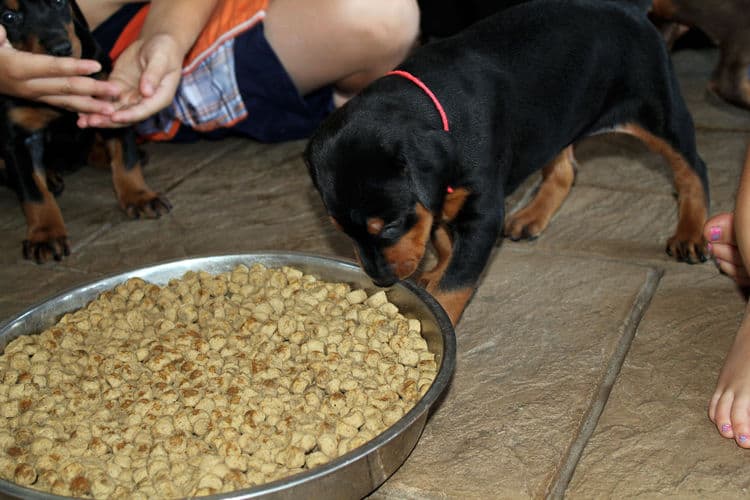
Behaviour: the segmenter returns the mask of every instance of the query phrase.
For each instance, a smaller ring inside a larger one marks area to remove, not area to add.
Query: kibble
[[[37,335],[20,336],[9,343],[0,359],[0,478],[55,494],[99,498],[143,498],[190,497],[233,491],[285,477],[325,463],[371,440],[412,408],[434,380],[438,366],[421,333],[420,321],[403,317],[382,290],[371,295],[342,283],[328,283],[291,267],[269,268],[256,264],[250,268],[241,265],[226,273],[189,272],[161,287],[134,278],[104,293],[80,310],[64,315],[56,325]]]

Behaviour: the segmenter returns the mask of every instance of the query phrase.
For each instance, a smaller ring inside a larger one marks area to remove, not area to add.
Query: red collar
[[[403,77],[417,85],[422,90],[423,90],[432,101],[440,116],[442,121],[443,130],[447,132],[449,131],[449,125],[447,115],[443,107],[435,95],[427,86],[427,85],[414,75],[408,72],[400,70],[393,70],[385,74],[387,75],[395,75]],[[447,193],[450,194],[454,192],[454,188],[449,185],[446,189]]]
[[[445,131],[449,131],[449,127],[447,115],[441,104],[433,92],[419,78],[408,72],[400,70],[395,70],[387,73],[385,75],[397,75],[403,77],[417,85],[421,89],[423,90],[432,101],[441,117],[444,132]]]

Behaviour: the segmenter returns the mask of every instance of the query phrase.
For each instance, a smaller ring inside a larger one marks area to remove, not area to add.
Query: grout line
[[[664,270],[657,268],[649,268],[646,280],[635,299],[630,312],[622,326],[623,332],[620,340],[610,360],[600,383],[598,391],[581,425],[576,438],[571,444],[547,496],[547,500],[559,500],[563,498],[586,446],[597,427],[599,419],[602,413],[634,339],[639,325],[649,305],[664,274]]]
[[[231,145],[225,149],[219,149],[216,153],[205,158],[196,164],[195,167],[187,171],[179,178],[174,181],[164,189],[164,193],[169,193],[185,181],[194,174],[202,170],[207,166],[213,163],[218,158],[225,155],[230,154],[240,149],[244,146],[243,142],[238,141],[236,144]],[[261,148],[261,152],[265,151],[270,148]]]
[[[103,224],[85,238],[79,241],[71,246],[71,253],[73,254],[78,253],[80,249],[84,248],[85,246],[99,238],[103,234],[113,227],[112,222],[108,222]]]

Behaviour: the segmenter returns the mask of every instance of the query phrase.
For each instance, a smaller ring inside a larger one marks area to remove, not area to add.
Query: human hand
[[[110,82],[97,80],[88,76],[101,70],[99,61],[37,54],[16,50],[9,42],[4,28],[0,25],[0,93],[41,102],[75,112],[94,113],[105,115],[113,112],[115,108],[111,100],[119,95],[120,90],[119,86]]]
[[[112,114],[100,113],[84,113],[79,116],[78,127],[88,127],[111,128],[127,126],[145,119],[165,108],[172,102],[181,77],[183,53],[170,35],[164,34],[157,34],[147,40],[138,40],[129,46],[117,59],[109,79],[123,90],[120,96],[114,103],[116,109]]]

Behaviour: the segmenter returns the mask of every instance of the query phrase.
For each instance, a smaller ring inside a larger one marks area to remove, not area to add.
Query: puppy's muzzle
[[[44,40],[43,45],[49,55],[60,57],[67,57],[71,56],[73,52],[73,48],[72,44],[69,39],[56,37],[49,40]]]
[[[384,259],[378,253],[355,243],[355,255],[361,267],[370,278],[375,285],[379,287],[389,287],[399,281],[398,277],[395,273],[390,263]]]
[[[373,282],[376,286],[386,288],[391,286],[395,284],[395,283],[399,280],[395,278],[384,278],[386,279],[381,278],[377,279],[375,278],[371,278]]]

